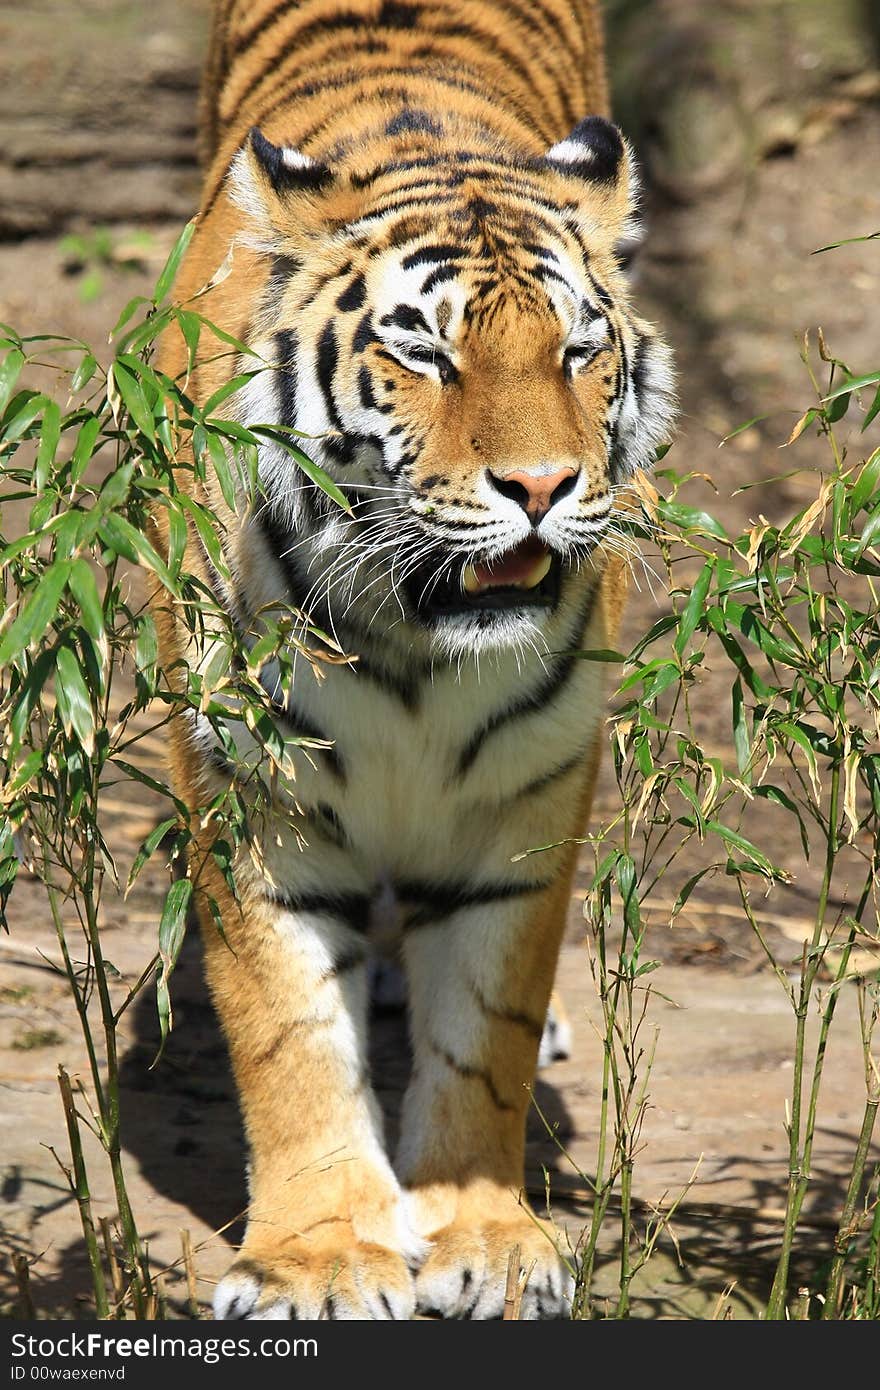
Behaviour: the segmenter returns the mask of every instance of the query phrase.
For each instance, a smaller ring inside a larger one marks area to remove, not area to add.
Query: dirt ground
[[[880,242],[856,244],[813,258],[817,246],[880,229],[880,84],[876,52],[864,50],[832,72],[783,140],[767,141],[746,169],[689,188],[664,175],[661,163],[648,197],[649,234],[636,269],[644,312],[664,325],[676,349],[683,416],[671,463],[715,478],[694,492],[732,528],[761,513],[780,521],[812,497],[810,479],[794,478],[742,491],[795,465],[820,466],[819,446],[805,437],[795,457],[777,452],[811,393],[798,353],[805,330],[821,325],[828,341],[858,372],[877,367]],[[102,345],[122,302],[149,286],[198,193],[193,147],[195,95],[208,6],[205,0],[80,0],[34,0],[26,7],[0,4],[0,318],[23,332],[59,331]],[[791,1080],[794,1017],[723,883],[713,881],[670,928],[668,902],[653,902],[649,953],[662,962],[648,1019],[659,1037],[635,1186],[639,1222],[697,1174],[666,1237],[634,1286],[634,1313],[641,1318],[704,1318],[724,1307],[737,1317],[753,1317],[769,1291],[787,1177],[785,1107]],[[165,1059],[150,1071],[156,1048],[153,1000],[148,991],[122,1024],[125,1153],[133,1204],[157,1268],[179,1260],[181,1228],[191,1232],[203,1302],[228,1260],[245,1203],[242,1138],[224,1047],[201,981],[194,933],[176,974],[176,1027]],[[27,1254],[34,1302],[40,1315],[87,1316],[91,1300],[77,1209],[51,1150],[67,1153],[56,1066],[85,1074],[85,1057],[64,986],[51,966],[58,950],[38,885],[21,880],[12,899],[12,935],[0,939],[0,1219],[5,1256]],[[575,1239],[590,1211],[587,1177],[594,1171],[601,1053],[594,1028],[598,1013],[584,938],[579,886],[559,976],[575,1029],[574,1056],[542,1073],[537,1097],[571,1157],[563,1156],[535,1117],[529,1145],[529,1183],[539,1197],[549,1168],[555,1214]],[[796,1268],[806,1279],[828,1251],[865,1098],[854,990],[844,990],[828,1056],[811,1185]],[[168,876],[155,859],[128,900],[107,903],[104,944],[124,987],[137,979],[156,946],[156,907]],[[775,856],[794,871],[794,883],[759,906],[770,941],[795,971],[821,870],[803,862],[790,828],[766,823],[753,836],[772,833]],[[108,801],[111,845],[124,868],[158,818],[159,802],[146,793]],[[729,680],[709,669],[701,695],[701,735],[713,752],[729,753]],[[405,1073],[399,1026],[387,1022],[377,1033],[375,1061],[392,1118]],[[668,600],[645,584],[632,596],[626,625],[630,638],[660,614]],[[96,1143],[88,1152],[96,1215],[113,1216],[114,1194]],[[11,1315],[19,1306],[10,1260],[0,1268],[0,1302]],[[614,807],[614,782],[605,766],[595,816],[605,819]],[[155,735],[142,745],[145,766],[161,768],[163,744]],[[718,453],[719,441],[746,418],[769,415]],[[174,1270],[166,1281],[173,1311],[183,1309],[182,1283]],[[614,1289],[614,1250],[608,1245],[600,1280]],[[865,448],[855,423],[841,434],[856,455]],[[84,239],[73,249],[61,239],[72,232]],[[102,252],[94,229],[109,229]]]

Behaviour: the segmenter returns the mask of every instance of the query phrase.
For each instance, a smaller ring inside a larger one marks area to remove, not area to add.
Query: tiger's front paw
[[[324,1241],[297,1237],[276,1243],[247,1241],[240,1254],[218,1286],[214,1298],[215,1319],[283,1319],[408,1320],[415,1311],[414,1280],[405,1257],[382,1246],[359,1241],[346,1222],[330,1220]]]
[[[515,1197],[500,1191],[492,1204],[462,1200],[451,1222],[431,1234],[432,1249],[417,1274],[416,1285],[417,1312],[438,1314],[446,1318],[493,1319],[503,1316],[510,1251],[517,1245],[520,1249],[520,1266],[528,1275],[518,1316],[525,1320],[569,1317],[574,1286],[573,1274],[558,1247],[560,1237],[547,1223],[538,1221],[517,1205]]]

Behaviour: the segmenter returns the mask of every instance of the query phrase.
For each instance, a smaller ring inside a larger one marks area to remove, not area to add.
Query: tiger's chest
[[[547,823],[546,794],[556,775],[582,762],[593,741],[602,706],[601,686],[594,665],[570,656],[519,664],[505,660],[482,670],[428,672],[402,683],[376,672],[334,668],[322,683],[301,683],[292,723],[321,730],[333,748],[298,754],[295,796],[319,833],[307,841],[304,857],[329,861],[344,855],[366,878],[399,880],[413,874],[437,876],[504,869],[515,854],[573,829]]]

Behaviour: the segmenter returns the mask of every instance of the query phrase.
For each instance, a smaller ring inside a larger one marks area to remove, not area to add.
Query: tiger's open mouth
[[[411,598],[419,614],[429,621],[477,610],[494,610],[531,607],[553,607],[559,598],[562,560],[536,537],[529,537],[511,550],[491,560],[473,560],[462,567],[453,566],[437,578],[431,573],[410,575],[407,582]]]

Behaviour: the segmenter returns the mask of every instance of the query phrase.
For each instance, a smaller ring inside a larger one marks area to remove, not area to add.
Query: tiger
[[[260,855],[243,856],[235,895],[204,845],[194,853],[201,898],[214,897],[223,925],[201,904],[207,980],[228,1042],[249,1152],[247,1232],[213,1298],[217,1319],[490,1319],[502,1316],[510,1251],[520,1248],[524,1320],[571,1315],[573,1253],[524,1198],[525,1127],[542,1034],[603,742],[604,666],[582,654],[615,647],[628,569],[620,527],[627,491],[670,434],[675,410],[674,366],[659,331],[637,315],[620,249],[638,235],[638,181],[630,144],[610,120],[602,28],[597,0],[218,0],[199,108],[204,187],[195,231],[176,278],[179,303],[202,291],[201,310],[263,362],[224,402],[229,419],[291,428],[350,503],[344,511],[269,437],[259,447],[260,504],[228,502],[218,484],[181,478],[217,515],[222,568],[193,531],[186,562],[244,633],[259,631],[259,614],[283,602],[331,635],[352,658],[327,665],[321,681],[298,676],[274,717],[284,740],[309,740],[294,780],[273,783],[277,819],[260,829]],[[374,959],[395,961],[406,981],[411,1072],[392,1154],[368,1065],[369,970]],[[224,756],[208,723],[192,712],[173,720],[170,757],[177,794],[194,807],[221,784]],[[161,363],[202,404],[254,361],[225,352],[192,367],[181,334],[168,332]],[[156,611],[166,669],[198,668],[199,637],[165,598]]]

